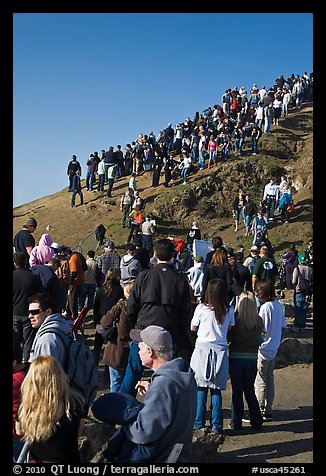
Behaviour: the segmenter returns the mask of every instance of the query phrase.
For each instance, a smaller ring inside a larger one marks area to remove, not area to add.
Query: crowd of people
[[[152,131],[147,134],[140,133],[135,141],[126,144],[123,151],[120,144],[115,148],[111,146],[98,152],[91,153],[86,163],[86,173],[85,190],[92,192],[105,192],[104,188],[107,184],[106,196],[111,197],[115,180],[123,176],[135,177],[147,171],[152,170],[152,187],[158,187],[162,170],[164,174],[163,186],[168,187],[172,178],[182,177],[184,186],[190,173],[212,167],[221,162],[229,161],[230,155],[240,158],[247,154],[257,155],[259,151],[259,140],[262,134],[271,134],[273,126],[279,126],[279,121],[287,117],[290,108],[300,109],[303,103],[313,99],[313,73],[292,75],[286,79],[281,74],[270,88],[253,84],[248,93],[244,86],[226,89],[221,99],[222,105],[216,104],[205,109],[202,113],[195,112],[193,119],[189,117],[172,127],[172,122],[157,134]],[[72,193],[71,206],[75,207],[75,197],[79,193],[81,206],[85,203],[80,183],[82,167],[74,154],[68,165],[69,189]],[[249,150],[244,150],[244,145],[250,143]]]
[[[206,427],[208,388],[211,394],[210,427],[218,436],[225,432],[222,397],[230,378],[232,392],[230,428],[235,431],[242,429],[244,417],[244,397],[248,406],[249,420],[252,431],[260,431],[264,422],[272,421],[272,407],[275,393],[273,375],[276,357],[286,323],[279,291],[292,288],[295,316],[292,332],[300,332],[305,329],[313,281],[313,243],[309,244],[306,252],[299,255],[294,244],[276,263],[273,248],[264,234],[251,247],[247,257],[242,244],[235,250],[228,246],[219,235],[214,237],[204,256],[194,256],[194,245],[201,235],[198,223],[194,222],[184,239],[171,237],[155,240],[151,252],[141,241],[127,246],[125,255],[120,256],[113,241],[104,242],[102,254],[96,257],[93,250],[88,250],[85,269],[82,254],[52,241],[51,235],[42,236],[41,244],[36,245],[33,235],[37,227],[35,219],[29,218],[14,238],[14,306],[13,311],[14,357],[14,454],[16,459],[24,441],[28,443],[32,461],[70,462],[72,457],[78,459],[76,447],[85,416],[79,408],[81,396],[65,389],[61,370],[52,370],[61,383],[52,382],[56,413],[44,416],[44,430],[38,435],[31,429],[27,406],[32,403],[36,378],[49,367],[63,366],[67,356],[58,331],[68,335],[83,306],[93,313],[94,330],[92,351],[95,364],[105,364],[104,383],[117,400],[93,403],[95,416],[99,419],[114,424],[118,410],[134,404],[134,417],[131,421],[123,412],[120,421],[124,430],[124,444],[117,451],[115,434],[109,442],[105,456],[116,463],[135,462],[166,462],[178,444],[181,449],[178,462],[186,462],[190,459],[192,432]],[[46,429],[55,421],[66,428],[71,439],[69,447],[59,431]],[[114,322],[116,327],[115,336],[109,340],[104,337]],[[59,389],[64,392],[67,407],[58,405]],[[151,382],[142,380],[146,366],[152,370]],[[40,395],[42,405],[49,404],[49,394]],[[145,396],[143,406],[138,406],[137,394]],[[186,400],[189,404],[186,413],[180,411]],[[181,433],[175,432],[175,425],[183,429]]]
[[[113,463],[186,463],[190,461],[193,433],[209,425],[217,437],[225,432],[222,397],[229,381],[231,386],[231,416],[229,427],[235,432],[241,429],[245,420],[244,398],[247,404],[251,431],[258,431],[273,418],[273,404],[275,393],[273,371],[286,322],[280,294],[284,289],[292,290],[295,316],[292,332],[298,333],[305,329],[313,283],[313,242],[309,243],[306,252],[299,254],[294,244],[276,262],[273,246],[268,237],[268,229],[277,209],[284,223],[288,221],[292,197],[286,176],[277,185],[274,176],[265,187],[258,207],[246,192],[239,190],[233,204],[236,233],[243,219],[246,236],[252,236],[252,244],[247,253],[241,244],[236,250],[228,246],[220,236],[214,236],[205,253],[195,254],[196,241],[202,239],[199,223],[193,222],[184,239],[171,236],[157,240],[155,217],[144,213],[145,202],[137,190],[136,178],[144,170],[153,169],[153,188],[158,185],[162,167],[165,173],[165,186],[169,186],[177,155],[182,155],[178,170],[186,184],[189,170],[197,160],[199,168],[212,167],[220,160],[227,160],[231,150],[242,156],[245,137],[251,137],[252,153],[256,155],[259,133],[270,133],[274,113],[274,124],[288,113],[288,93],[295,107],[301,107],[302,101],[312,99],[312,75],[278,79],[274,87],[267,91],[254,85],[248,96],[244,88],[226,89],[222,103],[177,125],[174,132],[171,124],[158,135],[141,136],[122,153],[121,146],[91,155],[87,164],[86,191],[103,190],[107,182],[107,195],[111,197],[115,178],[130,174],[129,186],[120,201],[121,225],[130,228],[124,254],[120,255],[112,239],[103,242],[101,255],[90,249],[86,255],[54,241],[49,233],[43,234],[37,244],[33,235],[38,225],[35,218],[28,218],[13,240],[13,458],[20,463],[22,449],[28,446],[29,462],[79,463],[78,441],[88,410],[99,420],[119,426],[108,442],[104,457]],[[110,391],[94,401],[85,414],[82,392],[72,387],[64,368],[69,356],[61,333],[68,337],[81,311],[85,306],[93,318],[92,354],[95,365],[105,364],[104,384]],[[80,181],[81,165],[74,155],[67,169],[73,207],[77,193],[84,204]],[[151,380],[144,379],[145,367],[151,370]],[[208,412],[208,391],[210,395],[210,412]],[[251,126],[250,136],[244,131]]]

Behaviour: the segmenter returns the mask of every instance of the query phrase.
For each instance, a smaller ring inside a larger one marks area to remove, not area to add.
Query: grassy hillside
[[[190,175],[188,184],[184,187],[180,178],[172,182],[172,187],[167,189],[161,185],[155,189],[151,187],[152,173],[147,171],[137,178],[137,186],[146,201],[146,212],[153,212],[158,222],[158,237],[173,235],[184,238],[194,219],[198,221],[204,237],[209,239],[215,235],[219,234],[228,245],[234,247],[239,243],[243,243],[247,251],[250,247],[251,239],[243,236],[245,231],[243,226],[235,234],[232,213],[232,201],[239,187],[250,193],[257,204],[262,200],[263,189],[271,173],[277,177],[286,173],[291,185],[295,202],[295,209],[291,215],[290,223],[281,225],[278,219],[270,226],[269,237],[276,250],[276,258],[286,249],[291,242],[296,243],[299,251],[304,250],[312,237],[313,215],[313,161],[312,157],[313,109],[311,104],[307,104],[300,111],[291,110],[289,116],[281,122],[279,127],[273,126],[271,135],[264,134],[260,140],[257,157],[252,155],[249,140],[245,146],[245,153],[242,160],[233,155],[229,162]],[[114,181],[113,198],[107,198],[105,193],[86,191],[83,184],[85,206],[70,207],[71,194],[66,188],[56,193],[14,208],[13,213],[13,234],[20,230],[27,216],[36,218],[39,224],[34,236],[37,242],[43,233],[50,233],[54,241],[74,247],[95,229],[102,222],[107,229],[106,238],[113,239],[122,252],[129,230],[120,226],[119,200],[128,185],[129,176]],[[83,248],[83,253],[94,247],[96,243],[88,240]],[[78,195],[75,203],[80,204]],[[45,228],[51,226],[50,232]]]

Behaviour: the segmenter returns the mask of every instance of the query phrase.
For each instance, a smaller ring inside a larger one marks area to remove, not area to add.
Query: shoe
[[[212,427],[212,432],[218,435],[222,435],[224,434],[223,429],[217,429],[216,427]]]
[[[268,414],[264,413],[262,415],[263,421],[272,421],[272,414]]]
[[[274,219],[273,218],[269,218],[269,220],[271,223]]]
[[[245,423],[250,423],[250,418],[242,418],[242,422]]]
[[[228,428],[230,428],[230,429],[235,431],[242,430],[242,427],[233,427],[231,424],[231,422],[228,423]]]
[[[183,185],[186,185],[186,182],[183,182]]]
[[[290,221],[285,221],[284,223],[288,224],[289,222]]]
[[[193,429],[194,431],[203,429],[205,427],[203,426],[194,426]]]

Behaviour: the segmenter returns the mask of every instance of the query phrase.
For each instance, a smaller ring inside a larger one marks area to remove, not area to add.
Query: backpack
[[[65,360],[63,366],[63,368],[69,379],[70,387],[83,396],[84,402],[84,408],[86,412],[95,399],[98,387],[98,369],[95,363],[92,351],[91,351],[87,345],[75,340],[71,334],[66,334],[59,329],[51,329],[51,331],[46,330],[38,335],[40,336],[44,334],[50,332],[58,336],[64,345],[65,349]]]
[[[82,269],[83,271],[87,271],[88,270],[88,266],[86,260],[86,259],[82,253],[75,251],[73,252],[76,254],[78,254],[81,260],[82,265]]]
[[[253,257],[253,259],[251,261],[249,265],[249,269],[251,275],[252,273],[252,271],[255,264],[259,256],[255,256],[257,257]]]
[[[96,239],[99,243],[101,246],[104,242],[104,239],[106,231],[106,229],[103,224],[100,224],[96,229],[95,233]]]
[[[307,295],[312,294],[313,288],[313,286],[310,280],[304,277],[303,276],[300,272],[299,266],[297,267],[298,271],[298,278],[299,276],[298,285],[299,291],[300,293],[309,294]]]
[[[103,333],[102,332],[102,337],[104,344],[106,344],[114,340],[118,337],[118,334],[117,325],[120,319],[121,312],[122,310],[121,305],[118,304],[115,309],[113,322],[109,328],[105,329]]]

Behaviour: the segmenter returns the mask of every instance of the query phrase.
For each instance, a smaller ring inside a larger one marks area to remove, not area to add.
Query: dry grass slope
[[[245,147],[246,152],[243,159],[232,156],[229,162],[190,175],[189,184],[183,187],[181,179],[174,180],[172,187],[166,189],[161,185],[155,189],[151,187],[151,172],[146,172],[137,179],[137,185],[146,202],[146,212],[152,211],[157,218],[159,237],[171,235],[184,237],[193,220],[199,221],[203,235],[207,237],[219,234],[229,246],[236,246],[240,241],[248,249],[251,243],[249,238],[244,237],[244,228],[235,235],[231,210],[232,200],[239,187],[249,190],[257,204],[261,199],[264,185],[267,183],[269,174],[287,174],[291,183],[296,206],[290,223],[282,226],[277,222],[271,226],[269,236],[276,249],[276,257],[287,248],[290,242],[295,242],[300,252],[304,249],[312,235],[313,206],[312,173],[313,168],[312,149],[313,107],[308,103],[304,108],[298,111],[293,110],[286,119],[281,122],[279,127],[273,126],[272,135],[263,134],[259,146],[259,155],[251,156],[249,141]],[[50,233],[55,241],[74,247],[102,222],[107,228],[106,239],[113,239],[118,247],[123,248],[129,229],[123,229],[120,224],[119,199],[127,187],[129,176],[116,180],[113,190],[113,198],[108,198],[103,193],[86,191],[83,184],[83,190],[86,206],[70,207],[71,194],[65,189],[13,209],[13,235],[19,230],[27,216],[35,216],[39,225],[35,233],[36,242],[46,231],[47,224],[52,226]],[[78,195],[75,203],[79,203]]]

